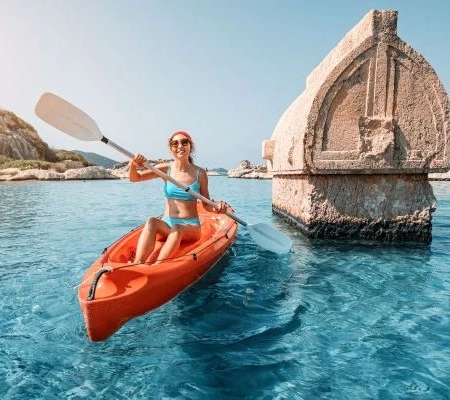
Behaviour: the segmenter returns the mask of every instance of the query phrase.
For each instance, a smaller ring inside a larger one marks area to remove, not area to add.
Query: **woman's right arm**
[[[150,180],[161,176],[149,169],[141,171],[139,170],[143,167],[146,160],[144,156],[140,154],[136,154],[136,156],[130,161],[129,168],[129,180],[132,182],[140,182]],[[166,174],[168,167],[168,163],[159,164],[154,167],[159,169]]]

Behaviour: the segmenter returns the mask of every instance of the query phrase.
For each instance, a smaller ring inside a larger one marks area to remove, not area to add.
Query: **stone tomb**
[[[309,237],[349,237],[390,241],[431,241],[431,218],[437,204],[428,177],[429,172],[447,172],[450,168],[449,145],[449,100],[444,88],[433,69],[423,57],[397,36],[397,12],[372,10],[362,19],[309,75],[304,92],[289,106],[280,119],[270,140],[263,141],[263,158],[267,160],[268,169],[273,175],[273,211],[297,227]]]

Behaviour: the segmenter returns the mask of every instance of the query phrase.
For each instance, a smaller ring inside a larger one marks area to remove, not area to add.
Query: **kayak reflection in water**
[[[177,250],[182,241],[195,241],[201,238],[201,228],[197,208],[197,199],[190,193],[180,188],[171,182],[165,179],[164,192],[166,199],[165,211],[162,219],[155,217],[148,218],[138,241],[134,263],[144,263],[153,251],[157,236],[161,236],[166,239],[157,259],[156,264],[167,258]],[[155,167],[179,182],[189,187],[192,191],[196,192],[209,199],[208,178],[206,171],[194,164],[192,155],[195,149],[194,143],[190,135],[183,131],[177,131],[171,135],[168,141],[168,145],[175,162],[157,164]],[[147,160],[142,154],[137,153],[130,163],[129,176],[130,182],[141,182],[161,177],[150,169],[141,170]],[[226,203],[217,201],[218,208],[204,203],[205,209],[212,212],[222,213],[229,211]]]

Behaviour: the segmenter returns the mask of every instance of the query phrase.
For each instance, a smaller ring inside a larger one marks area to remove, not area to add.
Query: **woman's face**
[[[176,158],[188,157],[191,151],[191,144],[188,138],[182,134],[178,134],[171,138],[169,145],[171,151]]]

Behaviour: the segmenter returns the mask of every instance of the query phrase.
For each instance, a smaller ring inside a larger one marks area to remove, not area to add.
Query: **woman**
[[[150,217],[147,221],[138,241],[134,263],[144,263],[153,251],[158,233],[166,240],[156,262],[156,264],[167,258],[176,251],[182,241],[197,241],[201,235],[201,228],[197,208],[197,199],[191,194],[186,192],[169,181],[165,180],[164,191],[166,202],[165,210],[162,219],[155,217]],[[189,134],[183,131],[178,131],[171,135],[168,142],[169,147],[175,162],[159,164],[155,167],[180,182],[188,186],[194,191],[209,199],[208,180],[207,173],[193,163],[194,142]],[[139,171],[147,159],[141,154],[137,154],[130,163],[129,178],[131,182],[139,182],[153,179],[160,176],[151,170]],[[218,208],[205,204],[206,210],[223,213],[227,210],[227,204],[218,201]]]

